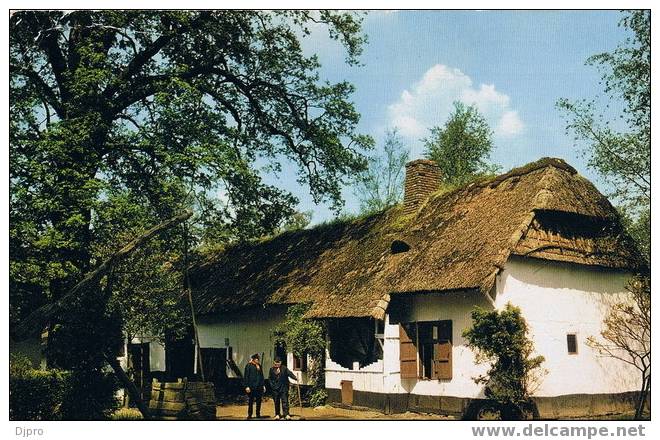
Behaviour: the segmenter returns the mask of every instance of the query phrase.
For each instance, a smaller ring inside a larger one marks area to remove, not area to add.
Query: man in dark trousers
[[[280,357],[275,357],[273,366],[269,372],[269,381],[271,389],[273,393],[275,409],[275,420],[279,420],[281,417],[287,420],[290,420],[289,409],[289,399],[288,395],[289,387],[289,377],[297,382],[297,376],[284,365],[282,365]],[[281,402],[282,413],[280,413],[280,404]]]
[[[244,372],[244,384],[246,393],[248,396],[248,420],[252,418],[253,410],[253,405],[256,401],[256,417],[258,418],[262,417],[260,413],[263,393],[265,392],[265,384],[263,372],[260,363],[260,359],[258,354],[253,354],[250,361],[246,366]]]

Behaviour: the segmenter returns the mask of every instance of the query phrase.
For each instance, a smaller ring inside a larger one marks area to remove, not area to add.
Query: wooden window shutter
[[[418,378],[417,365],[417,351],[414,342],[402,324],[400,324],[399,327],[400,351],[400,375],[402,379]]]
[[[434,346],[433,373],[433,378],[441,380],[452,380],[452,354],[453,350],[452,337],[452,321],[441,321],[439,326],[438,335],[438,339]]]
[[[434,349],[434,361],[433,363],[434,367],[433,377],[437,379],[446,380],[452,379],[452,344],[448,339],[435,344]]]

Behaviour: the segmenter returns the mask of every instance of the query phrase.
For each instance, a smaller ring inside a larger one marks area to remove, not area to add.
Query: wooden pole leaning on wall
[[[188,226],[186,221],[183,225],[184,229],[184,288],[187,294],[191,313],[194,334],[195,342],[195,347],[197,354],[197,362],[199,369],[202,382],[205,382],[205,378],[198,329],[190,285],[189,275],[188,244]]]

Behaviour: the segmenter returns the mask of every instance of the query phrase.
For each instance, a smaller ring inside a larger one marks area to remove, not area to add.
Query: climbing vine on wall
[[[324,323],[318,320],[307,319],[303,316],[310,309],[311,304],[296,304],[289,307],[284,320],[275,330],[276,343],[284,343],[288,350],[298,357],[309,356],[308,376],[311,387],[309,398],[310,406],[318,406],[324,404],[327,397],[324,379],[324,366],[326,343],[326,329]]]

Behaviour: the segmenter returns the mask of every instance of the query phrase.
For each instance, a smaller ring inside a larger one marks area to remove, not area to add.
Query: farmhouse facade
[[[641,383],[638,372],[623,362],[601,356],[587,344],[587,338],[599,336],[608,305],[625,297],[627,281],[640,264],[635,248],[623,230],[616,210],[595,187],[561,159],[545,158],[504,174],[449,191],[440,191],[440,174],[434,163],[423,159],[407,164],[404,203],[380,213],[352,221],[324,224],[311,229],[286,232],[267,240],[233,245],[205,261],[191,272],[200,343],[207,367],[228,380],[239,375],[250,354],[262,352],[267,366],[276,355],[284,356],[305,384],[305,359],[296,359],[283,347],[275,345],[273,330],[284,318],[288,304],[307,303],[311,305],[306,317],[326,321],[328,344],[325,362],[325,379],[330,401],[373,407],[389,412],[416,410],[458,414],[464,412],[472,400],[485,397],[483,387],[472,380],[488,368],[475,362],[475,354],[467,348],[461,332],[472,324],[470,314],[474,307],[502,309],[509,302],[520,308],[529,325],[537,354],[544,355],[546,372],[533,392],[542,416],[553,417],[607,412],[626,404]]]

